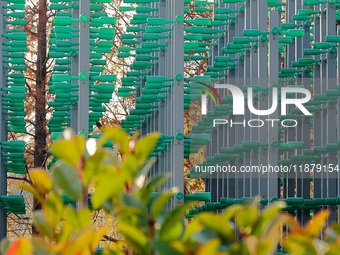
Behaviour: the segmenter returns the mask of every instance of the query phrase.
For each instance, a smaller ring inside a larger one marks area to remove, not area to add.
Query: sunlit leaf
[[[110,198],[114,196],[117,196],[122,193],[125,185],[126,180],[123,175],[118,173],[114,173],[114,174],[107,175],[102,177],[97,183],[96,188],[93,194],[91,199],[92,203],[94,209],[97,209]]]
[[[259,241],[257,237],[253,236],[250,236],[246,238],[245,242],[247,246],[247,248],[249,251],[250,255],[254,255],[257,254],[257,250],[256,252],[257,246]]]
[[[185,227],[185,225],[184,220],[180,220],[178,221],[173,223],[170,229],[169,227],[166,232],[161,231],[161,237],[162,241],[168,242],[170,241],[177,240],[181,240],[182,237],[184,233]]]
[[[252,234],[256,236],[260,236],[261,232],[262,234],[264,230],[273,219],[275,217],[282,211],[282,209],[286,207],[286,204],[283,202],[277,202],[275,203],[270,205],[264,209],[261,216],[252,233]]]
[[[27,183],[17,183],[18,187],[30,193],[42,204],[46,203],[45,202],[42,196],[36,188],[31,185]]]
[[[128,155],[122,163],[121,166],[121,170],[128,174],[131,178],[132,179],[133,179],[137,176],[139,169],[138,163],[136,157],[133,155]]]
[[[98,142],[98,148],[103,146],[107,141],[113,141],[116,145],[121,153],[126,154],[129,152],[129,138],[127,133],[122,129],[121,129],[114,127],[109,127],[107,126],[103,128],[103,134],[100,138]]]
[[[199,255],[215,254],[221,242],[222,241],[218,238],[214,238],[205,244],[201,245],[198,250],[196,254]]]
[[[100,242],[107,231],[108,229],[108,227],[104,227],[100,228],[101,229],[95,231],[93,236],[92,243],[92,250],[94,250],[98,247],[99,243]]]
[[[254,206],[245,206],[236,216],[235,218],[236,222],[240,229],[241,229],[247,233],[249,234],[253,228],[253,227],[256,222],[258,218],[258,209]]]
[[[150,134],[141,138],[141,139],[137,141],[137,143],[135,147],[134,153],[138,160],[143,160],[147,158],[154,149],[159,139],[160,135],[159,133],[153,133],[151,134]]]
[[[68,140],[58,140],[53,143],[51,147],[51,150],[54,156],[63,160],[68,163],[74,167],[77,167],[78,164],[85,151],[85,140],[83,136],[79,135],[78,135]]]
[[[226,209],[224,213],[222,213],[222,215],[224,219],[224,220],[229,221],[233,219],[238,213],[238,212],[242,210],[244,206],[239,204],[235,204],[230,206],[229,206],[227,210]]]
[[[267,224],[266,228],[261,235],[262,240],[263,239],[270,239],[274,242],[279,242],[279,241],[282,237],[281,232],[280,234],[280,229],[284,226],[288,227],[289,230],[295,230],[299,231],[300,229],[300,225],[298,222],[292,215],[288,214],[280,214],[273,218],[272,221]]]
[[[71,199],[78,200],[82,197],[82,185],[81,181],[74,168],[60,160],[53,165],[52,170],[54,180],[60,189],[62,189]]]
[[[53,184],[51,178],[47,172],[45,171],[47,170],[39,169],[34,169],[29,171],[29,176],[35,187],[41,194],[44,194],[48,192],[52,189]]]
[[[316,248],[313,244],[313,240],[309,237],[299,234],[291,234],[285,239],[284,243],[284,247],[290,254],[295,255],[302,255],[306,254],[311,255],[318,255]]]
[[[262,240],[256,244],[256,250],[254,254],[259,255],[268,255],[275,254],[275,252],[277,249],[277,247],[278,243],[271,239],[265,239],[267,240]],[[249,237],[250,238],[254,236]]]
[[[325,227],[328,216],[329,218],[330,212],[329,210],[323,210],[319,212],[318,212],[312,220],[308,222],[306,226],[304,228],[304,233],[312,237],[316,237],[322,230]]]
[[[92,179],[97,173],[98,175],[98,171],[101,167],[105,158],[106,154],[104,150],[97,150],[95,154],[87,158],[84,165],[83,176],[82,174],[83,183],[86,185],[88,185]]]
[[[183,240],[191,239],[193,234],[196,233],[197,233],[203,229],[203,226],[199,221],[195,220],[193,221],[191,221],[190,224],[187,225],[184,233]]]
[[[201,213],[197,215],[195,220],[196,220],[202,223],[203,225],[219,234],[220,235],[226,240],[233,240],[234,238],[234,230],[230,223],[225,221],[221,215],[217,215],[209,213]]]
[[[79,223],[79,228],[84,228],[88,227],[91,223],[91,213],[89,209],[87,208],[82,208],[76,212],[77,214],[77,219]]]

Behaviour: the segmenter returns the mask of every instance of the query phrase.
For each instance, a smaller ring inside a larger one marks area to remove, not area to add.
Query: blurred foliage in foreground
[[[184,217],[187,211],[195,206],[195,202],[180,203],[174,208],[169,208],[169,203],[176,193],[176,189],[154,193],[167,180],[167,176],[157,176],[151,179],[146,177],[155,160],[150,155],[158,140],[160,134],[154,133],[140,139],[134,137],[130,138],[123,130],[111,127],[106,127],[100,140],[86,140],[82,135],[75,135],[69,130],[64,131],[64,138],[55,142],[51,148],[53,155],[59,158],[49,173],[40,168],[30,172],[32,185],[22,184],[22,188],[33,194],[42,205],[42,209],[35,212],[33,221],[40,234],[31,238],[5,239],[1,242],[0,255],[46,255],[50,254],[73,255],[99,254],[98,246],[100,241],[106,232],[107,228],[95,229],[91,224],[91,210],[103,210],[109,215],[114,215],[118,221],[118,228],[121,238],[108,247],[100,250],[100,254],[139,254],[143,255],[158,254],[171,255],[182,254],[190,255],[233,254],[237,255],[244,254],[259,255],[272,254],[279,248],[283,248],[291,254],[340,254],[340,225],[335,225],[330,228],[323,229],[330,211],[322,211],[303,227],[289,214],[280,212],[286,204],[279,202],[260,210],[256,199],[243,205],[234,205],[219,214],[202,212],[189,222],[185,222]],[[65,196],[77,202],[77,206],[63,204]],[[112,148],[106,148],[105,144],[113,141],[118,150],[118,154],[113,152]],[[94,191],[88,199],[88,190]],[[322,233],[324,239],[319,238]],[[91,206],[89,210],[88,200]]]

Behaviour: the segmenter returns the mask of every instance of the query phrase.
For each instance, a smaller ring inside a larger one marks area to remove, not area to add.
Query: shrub
[[[257,199],[242,205],[234,205],[219,214],[205,212],[199,213],[190,223],[184,222],[184,216],[189,209],[195,206],[196,202],[178,204],[174,209],[168,206],[176,193],[176,189],[164,190],[158,193],[153,193],[169,178],[163,175],[148,179],[147,175],[155,160],[150,155],[158,140],[160,134],[154,133],[140,139],[130,138],[123,130],[111,127],[107,127],[98,141],[92,140],[86,141],[82,135],[75,135],[69,130],[64,131],[64,138],[55,142],[50,150],[59,160],[54,164],[50,172],[38,168],[30,172],[31,185],[21,184],[23,188],[32,194],[42,204],[42,209],[34,213],[33,224],[40,234],[29,239],[21,238],[14,240],[4,239],[1,243],[1,255],[46,255],[51,254],[76,255],[99,254],[97,249],[104,234],[110,226],[96,229],[92,226],[91,217],[88,201],[92,210],[104,210],[107,214],[114,215],[118,221],[118,230],[122,239],[103,249],[102,254],[138,254],[145,255],[156,254],[173,255],[180,254],[187,255],[196,254],[200,255],[215,254],[273,254],[280,243],[292,254],[335,254],[340,249],[339,240],[340,227],[336,226],[328,230],[329,235],[324,242],[317,238],[328,216],[329,211],[323,211],[303,228],[291,215],[280,213],[286,204],[280,202],[270,205],[260,212]],[[72,200],[76,201],[78,206],[65,205],[62,198],[66,196]],[[113,141],[118,149],[118,155],[104,146]],[[283,227],[292,231],[283,239],[282,234]],[[89,200],[88,190],[94,190]]]

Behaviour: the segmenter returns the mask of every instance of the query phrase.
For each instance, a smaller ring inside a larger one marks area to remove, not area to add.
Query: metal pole
[[[7,172],[4,163],[3,157],[1,157],[0,168],[0,195],[7,195]],[[7,214],[3,206],[0,205],[0,240],[7,236]],[[2,108],[2,101],[0,104],[1,123],[0,126],[0,137],[1,141],[7,141],[7,130],[5,118],[5,115]],[[6,87],[6,77],[5,75],[6,71],[5,66],[3,63],[3,43],[0,43],[0,62],[2,66],[0,74],[0,79],[1,81],[0,88]],[[6,31],[4,16],[3,15],[6,10],[2,7],[7,3],[1,0],[0,5],[0,20],[3,22],[0,26],[0,34],[3,35]],[[2,150],[0,145],[0,154],[1,156]],[[5,40],[4,36],[1,40]]]
[[[183,23],[184,13],[183,8],[184,4],[184,0],[177,0],[172,3],[172,17],[175,23],[174,22],[173,32],[171,40],[172,66],[172,75],[175,79],[173,87],[172,96],[173,99],[172,112],[171,116],[173,116],[172,123],[171,122],[174,138],[173,152],[174,182],[175,186],[179,188],[179,192],[184,193],[184,178],[183,174],[184,164],[183,156],[184,146],[184,140],[176,138],[176,134],[184,134],[184,128],[183,121],[184,111],[183,82],[183,61],[184,55],[183,51],[184,45],[184,37],[183,33],[184,29]],[[182,202],[179,199],[178,202]]]
[[[89,69],[90,37],[90,0],[83,0],[79,2],[80,22],[79,27],[80,31],[79,40],[79,72],[80,76],[79,87],[79,93],[78,116],[78,132],[83,131],[88,135],[89,117]]]

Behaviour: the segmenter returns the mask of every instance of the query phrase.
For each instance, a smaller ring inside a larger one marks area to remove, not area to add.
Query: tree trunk
[[[34,122],[35,126],[34,159],[34,167],[45,167],[45,163],[47,154],[47,128],[46,111],[47,101],[46,97],[47,69],[47,23],[48,19],[47,14],[47,4],[46,0],[39,0],[38,20],[38,24],[37,49],[36,75],[35,98],[35,118]],[[34,201],[34,210],[39,210],[42,206],[36,201]],[[37,234],[37,231],[33,228],[33,234]]]

